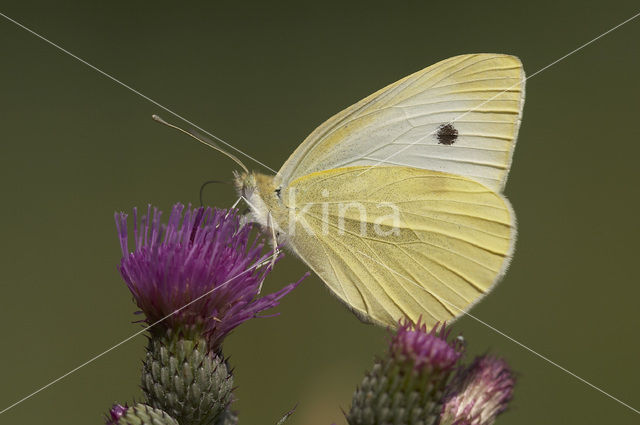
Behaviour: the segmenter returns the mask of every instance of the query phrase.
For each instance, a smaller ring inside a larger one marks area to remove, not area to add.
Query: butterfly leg
[[[273,225],[273,221],[271,213],[269,213],[268,218],[268,226],[271,230],[272,236],[273,254],[270,262],[269,269],[273,269],[279,252],[276,232]],[[258,291],[258,296],[261,292],[263,283],[261,281]]]

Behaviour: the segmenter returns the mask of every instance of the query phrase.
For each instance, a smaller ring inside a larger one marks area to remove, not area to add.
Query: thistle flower
[[[490,356],[483,356],[475,359],[471,365],[457,374],[450,386],[443,407],[441,425],[490,425],[494,423],[496,416],[503,412],[512,398],[515,379],[511,370],[507,363],[502,359]]]
[[[116,425],[121,417],[125,415],[128,409],[127,405],[123,406],[119,404],[114,404],[107,415],[106,425]]]
[[[444,325],[428,332],[426,326],[419,322],[415,325],[408,321],[400,323],[399,327],[391,339],[389,350],[386,356],[376,362],[372,370],[368,372],[353,396],[352,406],[346,417],[350,425],[404,424],[409,425],[428,425],[437,423],[440,417],[441,403],[447,381],[462,353],[462,347],[456,340],[450,343],[447,339],[449,334]]]
[[[136,250],[129,252],[127,214],[115,213],[115,219],[123,257],[119,266],[119,270],[148,324],[158,323],[158,328],[184,331],[195,328],[207,337],[209,349],[218,350],[222,340],[232,329],[261,312],[278,305],[278,301],[296,287],[299,282],[288,285],[274,293],[258,298],[264,279],[270,270],[273,252],[263,253],[263,244],[249,237],[251,226],[242,226],[237,211],[186,207],[177,203],[173,208],[166,225],[161,224],[161,212],[156,208],[148,207],[147,214],[138,219],[137,208],[133,210],[133,238]]]
[[[419,321],[415,326],[406,319],[399,327],[392,337],[390,347],[390,355],[398,362],[406,362],[412,365],[417,370],[427,369],[443,371],[450,371],[460,358],[462,354],[462,347],[458,340],[447,342],[449,332],[444,324],[438,330],[438,324],[428,333],[426,326]]]

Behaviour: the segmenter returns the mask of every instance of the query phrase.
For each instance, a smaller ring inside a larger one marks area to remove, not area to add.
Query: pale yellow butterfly
[[[245,171],[235,176],[238,192],[249,204],[253,221],[274,232],[279,244],[287,246],[315,272],[335,295],[363,320],[395,327],[404,316],[414,322],[420,318],[428,326],[460,316],[492,288],[505,272],[513,253],[516,234],[515,216],[509,203],[501,194],[509,172],[524,103],[525,76],[520,60],[513,56],[493,54],[473,54],[453,57],[426,68],[382,89],[327,120],[306,138],[274,177],[250,172],[236,159]]]

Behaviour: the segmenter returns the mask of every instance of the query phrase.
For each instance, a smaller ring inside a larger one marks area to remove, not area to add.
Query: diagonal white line
[[[236,275],[186,304],[164,317],[128,337],[104,351],[96,355],[88,360],[26,396],[10,405],[0,411],[0,415],[4,413],[53,385],[110,352],[134,338],[142,334],[163,321],[176,314],[185,308],[203,298],[211,294],[216,290],[225,286],[233,280],[242,275],[254,269],[270,263],[271,259],[257,263]],[[277,254],[275,250],[273,254]]]
[[[453,307],[465,315],[468,316],[528,351],[538,357],[561,370],[608,397],[638,414],[640,414],[640,411],[619,399],[595,385],[541,354],[519,341],[464,310],[445,300],[439,297],[435,297],[441,302],[443,302]],[[395,271],[383,263],[360,251],[356,251],[360,254],[366,257],[390,271],[392,273],[406,280],[420,289],[425,290],[419,283]]]
[[[64,53],[70,56],[104,76],[160,108],[193,127],[213,138],[223,144],[275,173],[278,173],[270,167],[244,152],[217,136],[207,131],[175,112],[149,97],[95,66],[60,46],[52,41],[1,12],[0,16],[11,22]]]
[[[478,105],[472,109],[463,113],[447,123],[448,124],[452,124],[478,109],[501,95],[519,85],[523,84],[528,80],[551,67],[570,56],[586,47],[605,36],[640,16],[640,11],[638,13],[629,18],[580,46],[556,60],[545,66],[527,77],[523,80],[511,86]],[[357,178],[370,170],[386,162],[393,157],[435,134],[436,129],[428,134],[418,139],[367,168],[356,176]]]
[[[261,162],[238,149],[211,133],[205,130],[183,117],[107,73],[101,70],[29,28],[0,12],[1,16],[61,51],[74,58],[99,73],[183,121],[273,172],[277,172]],[[196,301],[209,294],[251,269],[250,268],[225,282],[211,291],[194,300],[167,316],[154,323],[94,357],[34,392],[4,409],[0,413],[1,414],[12,408],[73,373],[130,340]],[[638,410],[627,404],[546,357],[467,312],[461,311],[465,314],[527,350],[544,360],[633,411],[640,414]],[[523,82],[540,73],[624,25],[640,16],[640,12],[631,17],[537,71],[526,78]],[[398,151],[364,171],[375,167],[434,133],[426,136]],[[466,112],[450,122],[451,124],[505,92],[501,92],[471,110]],[[418,284],[394,271],[383,264],[379,263],[393,272],[421,288]],[[361,252],[359,252],[377,263],[378,261]],[[521,82],[505,90],[506,91],[522,83]],[[266,264],[262,262],[253,268]],[[456,305],[452,307],[459,309]],[[441,300],[450,304],[446,300]]]
[[[596,37],[573,50],[553,62],[542,68],[530,75],[527,79],[531,78],[570,56],[579,51],[598,40],[621,27],[626,24],[640,16],[640,11],[638,13],[629,18]]]

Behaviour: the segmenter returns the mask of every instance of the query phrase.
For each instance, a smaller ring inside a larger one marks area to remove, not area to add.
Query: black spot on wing
[[[451,145],[457,140],[458,136],[458,132],[456,128],[452,124],[448,123],[449,124],[444,124],[439,127],[436,134],[439,144],[447,145]]]

